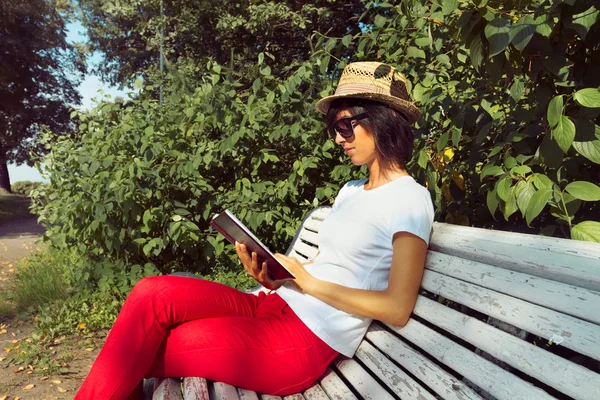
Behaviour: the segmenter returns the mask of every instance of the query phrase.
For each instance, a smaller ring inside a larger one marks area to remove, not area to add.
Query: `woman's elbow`
[[[408,322],[410,318],[411,314],[410,312],[397,312],[387,316],[386,317],[384,321],[390,324],[401,328],[405,326]]]

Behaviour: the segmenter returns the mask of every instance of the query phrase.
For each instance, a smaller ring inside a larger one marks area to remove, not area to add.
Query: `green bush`
[[[285,80],[273,76],[261,57],[256,67],[254,83],[247,87],[240,86],[232,72],[212,63],[213,71],[192,95],[171,97],[163,106],[150,98],[151,87],[126,105],[104,104],[89,114],[72,113],[80,119],[80,135],[74,138],[64,137],[52,143],[45,163],[51,185],[34,192],[34,199],[44,198],[46,202],[35,207],[47,229],[47,235],[54,246],[74,249],[94,259],[119,260],[127,265],[156,266],[160,271],[189,270],[205,274],[213,270],[239,268],[234,252],[209,226],[210,219],[217,212],[229,207],[275,250],[285,250],[305,211],[321,202],[329,202],[342,182],[354,176],[351,167],[342,164],[341,154],[332,143],[316,133],[324,130],[322,119],[313,109],[313,102],[307,100],[316,96],[315,71],[320,67],[302,65]]]
[[[20,181],[11,184],[11,191],[14,193],[29,196],[32,190],[40,188],[44,183],[42,182]]]

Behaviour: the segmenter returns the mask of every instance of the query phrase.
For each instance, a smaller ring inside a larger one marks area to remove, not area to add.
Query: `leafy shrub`
[[[600,34],[598,2],[584,0],[507,2],[503,1],[427,1],[409,0],[398,4],[386,1],[368,4],[361,21],[371,29],[339,39],[329,37],[321,54],[339,59],[338,69],[348,61],[376,59],[401,66],[413,84],[413,95],[424,114],[416,127],[421,136],[410,171],[427,185],[435,200],[438,218],[446,222],[546,234],[600,242],[600,223],[596,221],[600,210],[600,189],[597,185],[600,174],[600,99],[598,67]]]
[[[32,190],[40,188],[43,184],[43,182],[20,181],[16,182],[11,185],[11,190],[13,193],[26,195],[28,197]]]
[[[315,70],[318,66],[301,66],[285,80],[273,76],[261,57],[256,68],[256,76],[250,87],[241,87],[232,73],[213,63],[212,72],[192,95],[172,97],[162,105],[145,94],[124,105],[104,104],[88,115],[74,113],[80,120],[80,136],[75,138],[64,137],[53,143],[46,161],[51,185],[34,193],[35,199],[46,198],[46,204],[38,203],[36,210],[47,227],[47,236],[57,248],[74,248],[93,259],[120,260],[127,265],[155,266],[163,272],[190,270],[206,274],[216,268],[240,270],[233,251],[209,226],[210,217],[228,207],[243,220],[275,249],[285,249],[305,211],[320,202],[328,202],[336,193],[340,183],[354,175],[350,167],[339,165],[341,153],[333,150],[334,144],[317,134],[325,127],[308,99],[315,96]]]

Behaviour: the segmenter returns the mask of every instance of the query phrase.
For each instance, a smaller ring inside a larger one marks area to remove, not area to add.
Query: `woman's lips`
[[[353,149],[354,151],[354,148],[353,148],[346,148],[345,151],[348,155]]]

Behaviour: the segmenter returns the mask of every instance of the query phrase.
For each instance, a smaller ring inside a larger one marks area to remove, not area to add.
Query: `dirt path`
[[[60,338],[54,341],[53,345],[48,351],[58,356],[67,355],[64,359],[69,359],[67,367],[69,373],[58,375],[46,375],[32,366],[11,364],[11,351],[18,351],[20,346],[24,346],[33,340],[30,336],[33,326],[32,321],[26,321],[10,315],[0,315],[0,400],[32,399],[39,400],[72,399],[77,389],[81,384],[98,352],[99,347],[103,340],[99,339],[91,342],[87,339],[74,338],[67,340]],[[0,296],[5,291],[10,290],[10,283],[14,276],[18,261],[39,249],[40,245],[35,245],[44,231],[43,227],[37,224],[37,217],[32,216],[0,223]]]

